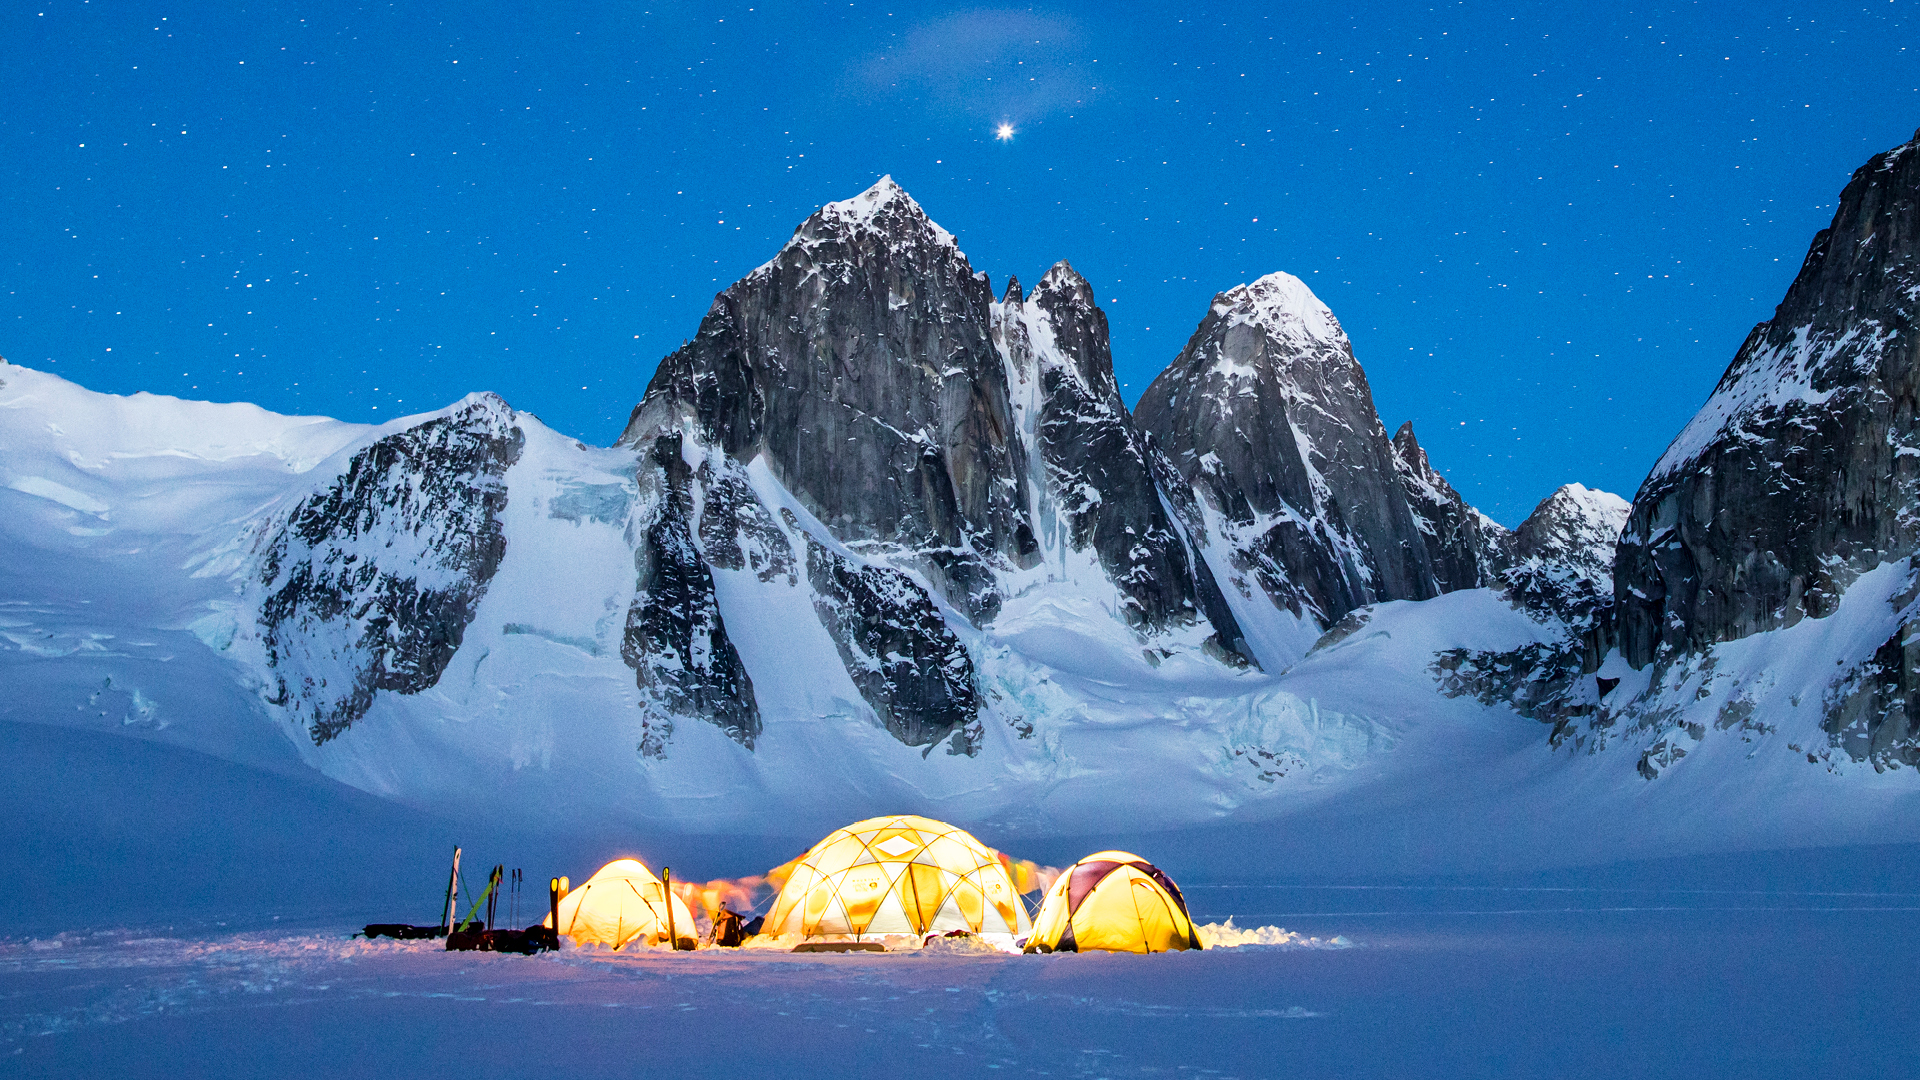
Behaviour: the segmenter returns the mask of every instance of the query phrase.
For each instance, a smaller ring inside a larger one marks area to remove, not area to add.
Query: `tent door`
[[[1140,925],[1142,938],[1149,952],[1168,950],[1175,935],[1175,921],[1159,889],[1150,880],[1136,879],[1132,882],[1132,895]]]

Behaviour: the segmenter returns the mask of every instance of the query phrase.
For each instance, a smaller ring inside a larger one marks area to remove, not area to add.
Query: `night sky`
[[[1920,127],[1920,40],[1911,2],[1676,4],[1595,13],[1575,4],[1062,5],[1004,10],[835,2],[774,5],[589,3],[167,4],[23,0],[0,12],[0,355],[104,391],[252,401],[275,410],[379,422],[489,389],[585,442],[610,443],[662,357],[695,331],[713,293],[769,258],[810,211],[892,174],[1001,287],[1067,258],[1092,282],[1112,323],[1116,364],[1130,403],[1179,350],[1217,292],[1276,269],[1302,276],[1345,324],[1389,431],[1411,418],[1436,464],[1476,506],[1513,525],[1557,485],[1572,479],[1627,495],[1705,397],[1752,324],[1769,317],[1852,170]]]

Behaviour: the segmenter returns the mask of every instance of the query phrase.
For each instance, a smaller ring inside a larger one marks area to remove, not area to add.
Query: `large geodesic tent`
[[[1085,857],[1057,879],[1042,902],[1026,951],[1035,952],[1095,950],[1144,953],[1203,948],[1203,944],[1189,914],[1178,886],[1164,872],[1132,853],[1110,850]]]
[[[1025,934],[1031,925],[1004,862],[967,832],[948,824],[913,815],[867,819],[836,831],[812,847],[794,865],[765,922],[762,933],[817,938],[917,935],[955,931],[1015,937]]]

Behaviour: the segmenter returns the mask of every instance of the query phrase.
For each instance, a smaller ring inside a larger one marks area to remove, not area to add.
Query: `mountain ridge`
[[[1765,712],[1750,674],[1787,649],[1807,658],[1767,693],[1817,688],[1860,717],[1885,709],[1869,658],[1900,632],[1893,600],[1911,584],[1887,563],[1866,570],[1828,617],[1751,635],[1741,653],[1635,668],[1621,647],[1622,567],[1644,547],[1624,500],[1567,484],[1510,533],[1465,503],[1405,424],[1390,438],[1338,320],[1300,279],[1276,273],[1220,293],[1134,416],[1118,396],[1106,323],[1091,287],[1066,261],[996,297],[951,236],[885,179],[810,216],[772,259],[716,295],[696,335],[663,361],[614,447],[585,447],[490,396],[374,428],[248,413],[245,448],[179,455],[157,444],[127,455],[111,418],[139,410],[145,431],[185,430],[198,404],[108,398],[26,369],[0,366],[0,531],[30,556],[1,571],[0,668],[22,691],[0,714],[292,761],[374,794],[451,814],[504,812],[557,823],[584,815],[725,832],[909,808],[1035,836],[1094,830],[1118,812],[1165,825],[1272,821],[1316,807],[1455,799],[1466,774],[1556,806],[1581,786],[1612,792],[1568,809],[1570,822],[1624,816],[1678,843],[1646,806],[1685,806],[1747,776],[1858,830],[1857,806],[1908,797],[1895,774],[1806,751],[1834,710]],[[182,510],[163,514],[145,475],[170,468]],[[1746,837],[1782,827],[1787,806],[1760,801]],[[121,564],[140,569],[95,595],[76,584]],[[1618,785],[1651,780],[1668,794],[1638,803]],[[218,685],[218,708],[194,711],[190,686]]]

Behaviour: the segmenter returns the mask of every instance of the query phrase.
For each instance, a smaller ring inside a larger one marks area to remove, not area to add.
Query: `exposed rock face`
[[[1842,592],[1862,573],[1885,561],[1907,559],[1920,545],[1920,439],[1914,407],[1920,390],[1920,338],[1914,322],[1920,275],[1920,145],[1920,136],[1862,166],[1843,191],[1832,224],[1816,236],[1804,264],[1772,319],[1754,328],[1707,402],[1658,462],[1636,496],[1615,569],[1621,650],[1635,668],[1701,652],[1711,646],[1832,613]],[[1920,703],[1906,689],[1920,682],[1901,642],[1913,634],[1905,627],[1887,644],[1885,677],[1866,680],[1884,688],[1871,705],[1857,702],[1831,715],[1836,737],[1861,757],[1886,753],[1911,761],[1917,749],[1906,719]]]
[[[695,338],[663,361],[620,441],[630,445],[689,416],[701,441],[742,462],[763,455],[776,478],[845,544],[917,553],[921,569],[972,619],[991,619],[1001,599],[992,583],[992,569],[1026,563],[1034,553],[1019,445],[1013,438],[1003,367],[989,335],[992,295],[953,240],[888,178],[866,192],[813,214],[773,260],[717,295]]]
[[[888,178],[850,201],[829,204],[807,220],[775,258],[717,296],[696,337],[664,360],[620,441],[652,452],[670,497],[663,497],[639,558],[645,574],[666,567],[680,603],[713,608],[712,619],[651,614],[638,598],[626,652],[644,684],[663,688],[662,715],[705,715],[749,747],[758,723],[744,666],[735,675],[707,573],[743,570],[811,591],[813,611],[835,642],[850,679],[883,727],[905,744],[973,753],[981,730],[976,668],[949,619],[990,626],[1010,597],[1058,587],[1106,608],[1143,640],[1183,634],[1229,663],[1242,663],[1232,616],[1156,486],[1152,456],[1117,393],[1104,318],[1086,282],[1062,262],[1025,298],[1016,286],[998,303],[949,236]],[[682,456],[699,467],[683,478],[672,463]]]
[[[1543,625],[1540,642],[1515,650],[1497,653],[1453,648],[1438,655],[1432,668],[1449,696],[1471,695],[1488,704],[1508,704],[1522,715],[1555,725],[1551,740],[1556,747],[1571,734],[1574,719],[1594,713],[1598,690],[1592,674],[1609,643],[1614,590],[1611,572],[1619,533],[1629,514],[1629,503],[1613,494],[1568,483],[1542,502],[1511,536],[1512,564],[1497,574],[1496,583],[1508,603]]]
[[[713,568],[724,570],[751,570],[764,583],[784,577],[791,583],[795,582],[795,558],[791,542],[770,515],[739,468],[723,458],[717,468],[713,459],[702,461],[698,475],[701,492],[700,539],[705,558]]]
[[[1824,728],[1831,748],[1857,761],[1871,761],[1879,772],[1893,764],[1920,765],[1920,555],[1907,559],[1906,586],[1888,600],[1896,612],[1898,629],[1867,658],[1829,687],[1822,700]]]
[[[506,504],[505,472],[518,458],[525,439],[509,406],[491,394],[474,396],[447,415],[379,440],[359,452],[329,488],[307,497],[264,535],[257,580],[265,592],[258,614],[266,662],[277,683],[276,700],[306,721],[312,741],[324,744],[364,716],[380,689],[409,694],[432,687],[457,649],[506,548],[499,517]]]
[[[1239,585],[1250,579],[1276,606],[1324,629],[1351,609],[1384,600],[1429,598],[1446,589],[1477,585],[1489,576],[1478,547],[1493,545],[1485,525],[1434,473],[1408,431],[1405,455],[1396,453],[1373,407],[1369,385],[1336,318],[1299,279],[1278,272],[1220,294],[1180,355],[1150,386],[1139,403],[1138,420],[1210,511]],[[1409,488],[1419,491],[1423,513],[1417,518],[1408,496]]]
[[[1512,565],[1497,576],[1512,598],[1526,609],[1562,619],[1571,625],[1595,626],[1612,618],[1599,614],[1614,603],[1613,566],[1621,532],[1629,516],[1631,505],[1619,496],[1575,484],[1564,485],[1536,507],[1511,537]]]
[[[1146,442],[1124,405],[1113,371],[1107,323],[1087,282],[1064,261],[1050,269],[1030,296],[1022,298],[1017,280],[1011,280],[1003,302],[995,306],[993,334],[1006,360],[1016,423],[1026,445],[1034,532],[1047,559],[1058,560],[1067,551],[1090,550],[1124,599],[1124,616],[1131,625],[1154,630],[1194,623],[1197,603],[1216,628],[1215,644],[1225,654],[1241,657],[1238,629],[1205,568],[1168,515],[1157,488]]]
[[[1392,442],[1396,471],[1415,524],[1426,545],[1430,565],[1441,592],[1486,586],[1512,561],[1513,536],[1506,529],[1470,506],[1433,467],[1416,437],[1410,420],[1395,433]]]
[[[1188,558],[1194,577],[1194,602],[1217,633],[1208,643],[1222,661],[1234,666],[1263,667],[1263,662],[1246,638],[1246,629],[1235,614],[1210,564],[1206,552],[1215,541],[1195,491],[1154,441],[1150,433],[1141,431],[1145,454],[1157,488],[1169,507],[1186,543]]]
[[[931,746],[953,735],[948,754],[972,754],[981,734],[976,718],[979,706],[971,659],[925,591],[906,574],[886,567],[857,564],[809,540],[807,563],[819,617],[832,635],[850,675],[887,730],[907,746]]]
[[[662,436],[655,441],[647,463],[653,468],[659,508],[636,552],[637,588],[629,610],[621,653],[649,698],[640,750],[644,757],[664,757],[675,715],[706,718],[750,750],[762,726],[748,674],[726,631],[715,593],[713,576],[693,539],[693,473],[681,455],[681,439]],[[737,538],[730,532],[716,539],[724,555],[745,564]],[[722,498],[733,493],[722,487]]]
[[[1706,404],[1664,454],[1636,496],[1617,567],[1623,648],[1636,667],[1651,662],[1662,647],[1683,652],[1829,613],[1838,595],[1859,572],[1889,558],[1905,558],[1920,542],[1914,485],[1920,474],[1920,433],[1915,430],[1915,397],[1920,388],[1920,334],[1915,334],[1915,297],[1920,288],[1920,148],[1912,142],[1871,159],[1845,187],[1831,227],[1819,233],[1774,319],[1755,326]]]

